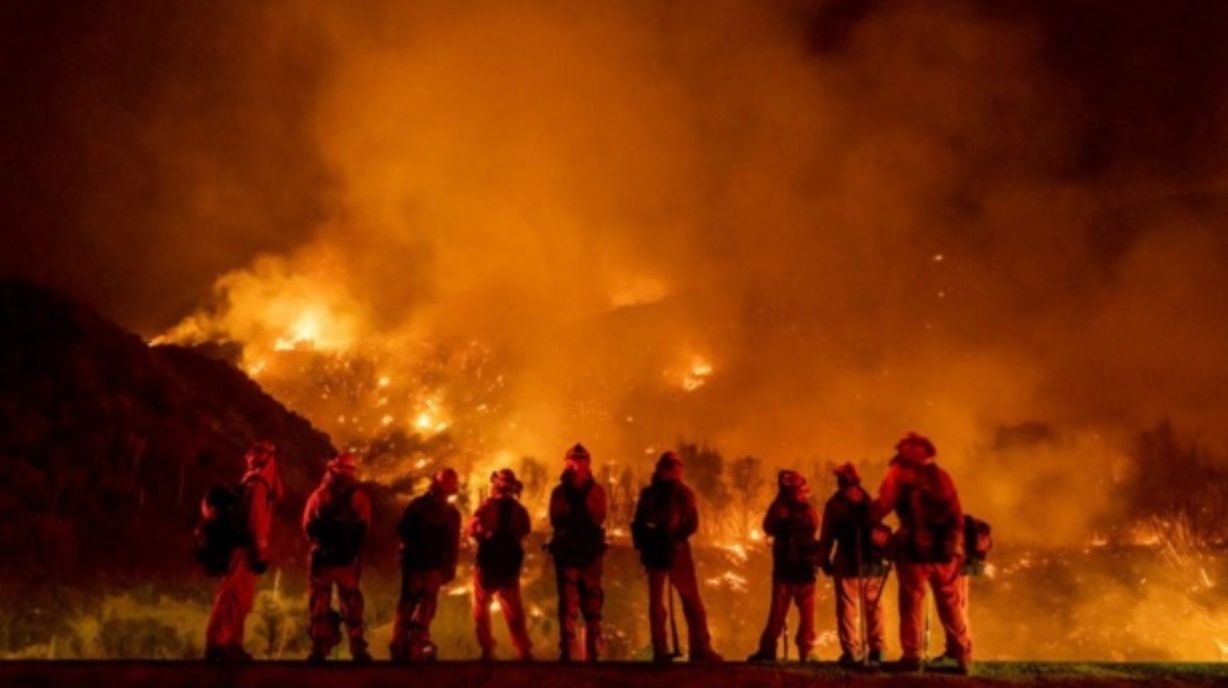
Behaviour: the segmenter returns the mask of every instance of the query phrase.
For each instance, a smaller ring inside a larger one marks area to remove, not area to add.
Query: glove
[[[269,564],[267,560],[259,559],[252,559],[249,565],[249,569],[253,572],[259,575],[263,574],[268,570]]]

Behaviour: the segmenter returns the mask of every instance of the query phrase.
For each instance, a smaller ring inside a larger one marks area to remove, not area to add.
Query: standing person
[[[718,662],[724,659],[713,650],[688,539],[697,531],[699,523],[694,492],[682,482],[684,464],[675,452],[667,451],[658,460],[651,484],[641,491],[632,526],[632,536],[648,574],[650,627],[654,662],[670,662],[673,657],[666,639],[666,585],[672,585],[680,597],[688,629],[689,659],[693,662]]]
[[[455,578],[459,548],[461,514],[449,500],[460,491],[457,472],[448,467],[435,473],[427,492],[411,501],[406,507],[398,527],[398,533],[401,540],[402,584],[396,613],[390,650],[392,661],[401,663],[424,659],[435,659],[436,649],[430,638],[430,626],[436,610],[438,592],[442,586]]]
[[[863,658],[862,639],[858,631],[860,614],[864,619],[866,640],[869,644],[867,661],[871,664],[881,663],[885,642],[881,596],[886,573],[886,566],[883,555],[889,540],[889,530],[871,517],[871,498],[862,487],[860,477],[854,465],[847,463],[836,468],[837,490],[825,504],[819,546],[818,561],[822,570],[833,578],[838,636],[842,652],[838,662],[846,666],[854,665]]]
[[[970,636],[971,632],[969,609],[970,601],[970,584],[973,577],[984,575],[987,556],[992,546],[992,532],[989,524],[969,514],[964,515],[964,525],[965,558],[957,582],[960,609],[962,618]],[[948,643],[942,656],[938,660],[957,661],[959,646]]]
[[[580,658],[575,625],[577,614],[582,614],[584,621],[584,659],[593,662],[597,660],[601,649],[601,624],[604,595],[602,587],[603,559],[605,548],[604,526],[608,505],[606,491],[593,479],[590,453],[578,442],[565,454],[565,468],[558,484],[552,491],[549,508],[550,521],[554,531],[549,550],[554,558],[559,599],[558,610],[560,629],[560,661],[565,662]]]
[[[896,446],[897,455],[891,461],[872,511],[876,519],[894,510],[901,525],[896,535],[895,550],[899,583],[900,639],[903,653],[899,665],[901,669],[915,671],[921,668],[924,606],[927,586],[932,590],[948,648],[952,648],[960,673],[968,673],[971,662],[972,645],[961,609],[958,579],[964,556],[962,509],[953,479],[935,463],[936,449],[929,439],[910,432]]]
[[[306,502],[302,520],[302,527],[310,543],[309,570],[310,590],[309,607],[311,616],[309,629],[312,645],[309,661],[322,662],[340,641],[340,621],[345,621],[352,660],[358,662],[370,662],[371,658],[365,638],[363,621],[364,601],[360,588],[362,546],[371,522],[371,504],[369,495],[362,489],[355,475],[357,466],[354,454],[343,452],[328,462],[323,480]],[[334,585],[337,591],[341,614],[333,610],[331,604]]]
[[[206,659],[212,661],[251,661],[251,656],[243,648],[245,622],[254,602],[256,578],[268,569],[268,541],[274,503],[285,494],[278,474],[275,445],[265,440],[254,444],[245,455],[246,471],[242,479],[235,526],[241,531],[238,544],[230,554],[229,564],[216,593],[206,631]]]
[[[773,564],[771,598],[768,619],[761,637],[758,651],[749,657],[748,661],[775,661],[777,641],[783,629],[791,601],[797,606],[800,618],[795,639],[799,661],[808,661],[815,639],[814,610],[816,570],[818,563],[816,533],[819,527],[819,516],[809,501],[810,489],[804,477],[790,469],[778,473],[778,495],[769,507],[763,522],[763,532],[773,539]]]
[[[497,599],[507,623],[510,635],[520,661],[532,661],[531,647],[521,598],[520,577],[524,556],[522,542],[531,530],[530,513],[518,502],[523,486],[513,471],[506,468],[491,474],[491,496],[475,511],[468,528],[468,534],[478,543],[473,585],[473,617],[483,662],[492,660],[495,643],[491,630],[490,607],[493,600]]]

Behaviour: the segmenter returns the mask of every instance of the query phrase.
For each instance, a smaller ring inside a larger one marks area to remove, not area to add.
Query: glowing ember
[[[739,543],[724,543],[717,546],[722,550],[727,553],[734,562],[740,565],[744,564],[748,561],[749,557],[746,547]]]
[[[683,389],[688,392],[694,391],[704,386],[714,370],[713,365],[705,358],[699,355],[695,355],[692,359],[689,365],[682,374],[680,380],[680,384]]]
[[[705,582],[708,586],[716,588],[726,588],[735,592],[746,592],[749,588],[748,580],[744,577],[731,570],[718,576],[706,579]]]

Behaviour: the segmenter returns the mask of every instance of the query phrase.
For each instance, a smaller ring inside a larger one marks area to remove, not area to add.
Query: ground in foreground
[[[315,667],[303,663],[261,662],[240,666],[217,666],[191,662],[33,662],[0,663],[0,686],[39,686],[212,687],[273,688],[290,685],[299,688],[378,688],[409,685],[445,688],[578,688],[585,685],[600,688],[718,688],[801,688],[811,686],[864,686],[871,687],[960,685],[972,688],[1034,684],[1067,688],[1125,686],[1207,686],[1228,684],[1228,664],[1161,664],[979,663],[970,678],[937,673],[903,675],[888,671],[870,674],[840,670],[833,665],[751,665],[736,663],[697,666],[682,664],[660,667],[644,663],[610,663],[593,666],[561,665],[549,661],[532,664],[503,663],[447,662],[399,667],[386,664],[359,666],[339,662]]]

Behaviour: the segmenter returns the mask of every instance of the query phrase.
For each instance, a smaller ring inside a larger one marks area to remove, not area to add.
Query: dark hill
[[[190,536],[201,494],[213,483],[234,483],[242,473],[244,449],[255,439],[266,438],[278,444],[289,498],[279,506],[274,545],[284,559],[302,557],[296,515],[333,449],[327,436],[267,394],[239,369],[191,350],[173,346],[149,347],[144,341],[60,293],[22,282],[0,282],[0,515],[0,573],[7,582],[67,584],[86,588],[99,581],[152,581],[163,577],[194,575]]]

